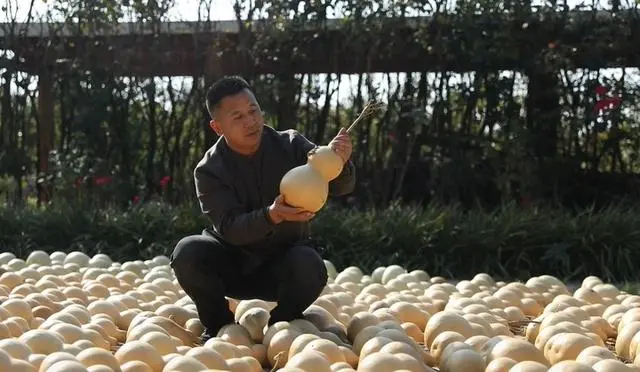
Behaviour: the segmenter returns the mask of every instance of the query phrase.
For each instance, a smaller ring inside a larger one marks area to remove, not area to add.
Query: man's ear
[[[219,136],[223,136],[223,132],[219,122],[214,119],[212,119],[209,123],[210,128]]]

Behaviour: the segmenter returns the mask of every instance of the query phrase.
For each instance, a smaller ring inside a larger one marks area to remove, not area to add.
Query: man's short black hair
[[[226,76],[214,83],[209,89],[207,94],[206,105],[212,119],[214,115],[213,113],[219,104],[225,97],[234,95],[239,93],[246,89],[251,90],[250,86],[245,79],[239,76]]]

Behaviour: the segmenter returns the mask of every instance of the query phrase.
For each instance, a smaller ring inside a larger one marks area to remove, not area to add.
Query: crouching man
[[[171,256],[171,264],[180,285],[196,305],[200,320],[205,327],[202,341],[215,336],[220,328],[235,321],[225,296],[240,299],[260,299],[277,302],[277,306],[271,311],[269,324],[301,318],[304,310],[316,300],[326,284],[327,274],[322,257],[309,243],[309,221],[314,217],[313,213],[286,205],[279,193],[279,182],[286,172],[307,162],[307,153],[316,146],[295,130],[278,131],[265,125],[260,106],[249,85],[240,77],[225,77],[212,85],[207,95],[206,105],[211,116],[210,128],[221,137],[204,155],[194,170],[196,191],[202,212],[207,215],[212,224],[199,235],[188,236],[179,241]],[[337,196],[351,193],[355,184],[355,171],[351,160],[352,142],[343,128],[328,145],[346,162],[342,173],[329,184],[330,195]]]

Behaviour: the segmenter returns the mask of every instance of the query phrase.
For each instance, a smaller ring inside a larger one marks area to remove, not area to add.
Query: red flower
[[[94,184],[98,186],[102,186],[111,183],[112,179],[111,177],[105,176],[101,176],[103,177],[98,177],[94,179]]]
[[[533,200],[531,196],[527,194],[523,194],[520,199],[520,203],[522,207],[528,207],[532,205]]]
[[[605,87],[601,85],[599,85],[595,87],[595,92],[596,94],[601,96],[605,95],[608,91],[608,88]]]
[[[132,198],[132,203],[136,204],[137,203],[139,202],[141,198],[139,198],[141,197],[137,195]]]
[[[594,109],[595,112],[599,112],[607,110],[615,109],[619,106],[621,102],[621,98],[619,97],[607,97],[600,100],[595,104]]]
[[[167,185],[171,182],[171,177],[169,176],[164,176],[160,181],[159,183],[161,187],[165,187]]]

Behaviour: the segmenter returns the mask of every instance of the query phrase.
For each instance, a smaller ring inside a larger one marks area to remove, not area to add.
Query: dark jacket
[[[267,214],[267,208],[279,194],[279,184],[285,173],[295,167],[307,163],[307,154],[315,145],[295,130],[278,131],[265,125],[260,147],[257,153],[251,157],[243,156],[231,150],[222,136],[207,152],[194,170],[196,191],[202,212],[208,216],[212,224],[211,234],[226,245],[237,247],[247,252],[261,256],[269,255],[308,238],[310,233],[309,222],[283,222],[277,225],[272,223]],[[353,191],[355,184],[355,168],[350,160],[345,166],[342,173],[329,184],[329,192],[331,196],[345,195]]]

